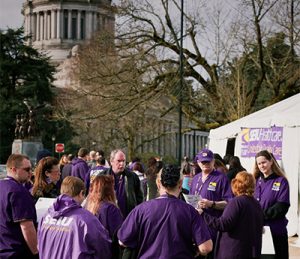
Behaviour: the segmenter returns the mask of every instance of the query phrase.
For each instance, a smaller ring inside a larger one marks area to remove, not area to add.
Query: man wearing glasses
[[[30,161],[28,157],[20,154],[11,154],[6,163],[7,173],[7,177],[0,181],[0,188],[1,192],[0,199],[0,258],[38,258],[36,224],[37,217],[34,203],[30,193],[26,190],[22,184],[27,182],[30,179],[32,170]]]

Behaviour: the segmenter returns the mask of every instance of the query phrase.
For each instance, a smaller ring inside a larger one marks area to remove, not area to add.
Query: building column
[[[36,14],[36,41],[39,41],[40,39],[40,15],[38,11]]]
[[[81,12],[82,11],[78,10],[77,17],[77,39],[80,40],[81,38]]]
[[[91,37],[91,32],[92,22],[91,13],[90,11],[86,11],[86,15],[85,19],[86,17],[85,29],[86,35],[86,39],[90,39]]]
[[[51,12],[50,15],[48,11],[46,11],[47,23],[47,40],[50,40],[51,38]]]
[[[97,12],[93,12],[93,26],[92,33],[95,33],[96,32],[98,28],[96,27],[98,26],[97,23]]]
[[[32,24],[31,28],[32,32],[32,41],[33,43],[36,39],[36,13],[32,13]]]
[[[25,14],[24,25],[24,33],[27,37],[28,33],[28,16],[29,15]]]
[[[43,40],[46,40],[47,38],[47,12],[45,11],[43,11],[43,28],[42,26],[43,30]]]
[[[63,11],[58,9],[56,13],[56,20],[57,18],[56,25],[56,38],[59,39],[60,39],[62,34],[61,32],[62,30],[61,31],[62,25],[62,16],[61,18]]]
[[[31,35],[30,42],[31,42],[31,44],[34,39],[34,28],[33,30],[34,26],[33,28],[34,20],[34,16],[31,10],[30,11],[29,15],[28,19],[29,17],[29,21],[28,28],[30,37]]]
[[[51,39],[55,39],[56,37],[56,30],[57,26],[56,25],[56,12],[55,10],[51,10]]]
[[[68,39],[71,39],[71,31],[72,21],[71,23],[72,19],[72,10],[68,10]]]
[[[40,40],[42,41],[44,38],[44,14],[45,13],[41,12],[40,19]]]

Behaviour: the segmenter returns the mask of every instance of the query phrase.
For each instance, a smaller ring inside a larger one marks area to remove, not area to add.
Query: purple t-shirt
[[[158,259],[179,258],[183,259],[188,258],[193,258],[195,250],[193,243],[198,246],[211,238],[206,224],[203,219],[195,209],[191,206],[173,196],[161,196],[161,197],[145,202],[135,207],[127,217],[118,232],[118,238],[127,247],[138,249],[138,258],[154,258]]]
[[[283,177],[273,174],[268,177],[264,179],[262,176],[256,181],[256,185],[255,192],[254,196],[259,202],[261,206],[264,211],[278,202],[282,202],[285,203],[290,204],[289,191],[289,185],[287,179]],[[286,228],[288,221],[286,217],[281,217],[283,218],[265,220],[264,224],[270,226],[272,233],[277,234],[286,234],[287,230]]]
[[[38,232],[38,244],[39,254],[41,259],[74,258],[80,258],[84,259],[89,258],[111,258],[111,241],[106,230],[95,216],[88,211],[82,208],[77,202],[67,195],[62,195],[57,198],[52,207],[50,207],[39,223]]]
[[[191,185],[190,194],[196,194],[201,195],[202,198],[214,201],[223,201],[221,200],[229,201],[233,196],[230,185],[228,179],[225,174],[215,170],[214,170],[207,176],[206,181],[202,182],[202,172],[194,176],[193,180]],[[212,216],[219,217],[222,215],[222,210],[217,210],[212,208],[204,209],[208,214]],[[213,240],[215,240],[217,233],[215,229],[209,228]]]
[[[35,225],[37,220],[35,207],[34,202],[32,197],[26,188],[11,177],[8,177],[0,181],[0,188],[1,192],[0,199],[0,258],[29,258],[32,254],[29,249],[23,237],[19,222],[25,220],[32,220]]]
[[[215,259],[249,258],[259,258],[261,254],[263,221],[263,212],[258,202],[252,197],[243,195],[234,198],[229,201],[221,217],[213,217],[204,212],[203,215],[205,221],[209,226],[214,228],[219,231],[215,246]]]
[[[97,216],[104,227],[108,230],[111,239],[113,236],[123,223],[123,217],[121,212],[120,209],[113,204],[109,202],[102,202]]]

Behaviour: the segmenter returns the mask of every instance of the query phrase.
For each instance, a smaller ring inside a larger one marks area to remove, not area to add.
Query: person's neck
[[[274,172],[271,171],[267,171],[269,172],[263,173],[264,177],[265,178],[266,178],[272,174]]]
[[[167,190],[164,188],[159,191],[160,196],[165,195],[172,195],[176,197],[179,197],[180,191],[180,189],[172,190]]]
[[[117,173],[112,170],[113,174],[117,176],[121,176],[122,174],[125,170],[121,172],[117,172]]]
[[[209,175],[212,171],[202,171],[202,180],[205,180]]]

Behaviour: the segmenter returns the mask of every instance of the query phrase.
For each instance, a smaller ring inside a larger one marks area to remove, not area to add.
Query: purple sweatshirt
[[[71,176],[74,176],[79,178],[83,181],[85,181],[86,174],[88,173],[89,169],[87,162],[85,160],[78,158],[74,158],[76,159],[72,160],[72,167]]]
[[[62,195],[57,198],[52,207],[49,208],[47,213],[42,218],[39,224],[38,231],[38,246],[40,259],[71,258],[102,258],[104,259],[111,258],[111,242],[107,231],[95,216],[88,211],[84,209],[72,198],[66,195]]]

